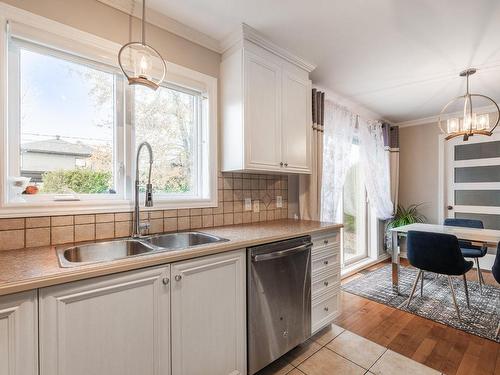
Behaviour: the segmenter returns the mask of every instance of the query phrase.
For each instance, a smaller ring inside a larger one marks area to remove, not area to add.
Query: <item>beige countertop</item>
[[[199,229],[200,231],[225,238],[230,241],[221,243],[198,246],[190,249],[155,253],[131,258],[68,268],[61,267],[58,260],[55,246],[50,246],[17,250],[0,251],[0,295],[4,295],[73,281],[174,262],[233,250],[303,235],[324,232],[343,227],[339,224],[327,223],[313,221],[291,220],[277,220],[265,222]]]

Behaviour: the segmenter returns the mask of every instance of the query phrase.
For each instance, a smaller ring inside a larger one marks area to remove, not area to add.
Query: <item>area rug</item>
[[[342,290],[393,307],[403,310],[493,341],[500,342],[500,337],[495,337],[496,331],[500,318],[500,288],[489,285],[483,285],[483,294],[481,295],[479,289],[479,283],[475,281],[468,281],[468,285],[470,301],[470,309],[467,308],[463,282],[461,277],[453,277],[453,283],[460,309],[462,321],[458,320],[452,299],[447,277],[442,275],[437,278],[435,274],[427,273],[424,278],[423,298],[420,294],[420,281],[409,308],[404,304],[408,297],[418,270],[411,267],[401,267],[399,284],[400,290],[399,296],[393,292],[391,278],[391,265],[389,264],[376,270],[364,272],[363,275],[343,285]]]

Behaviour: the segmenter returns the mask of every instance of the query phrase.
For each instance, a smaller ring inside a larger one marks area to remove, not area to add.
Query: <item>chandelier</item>
[[[118,54],[118,59],[119,65],[123,73],[127,78],[130,85],[141,85],[156,90],[164,79],[166,74],[166,63],[158,51],[146,43],[146,34],[145,30],[146,16],[146,0],[143,0],[142,13],[142,37],[141,42],[130,42],[122,46]]]
[[[500,109],[497,103],[491,98],[487,96],[479,94],[471,94],[469,91],[469,77],[478,71],[474,68],[470,68],[460,72],[460,77],[466,77],[466,93],[453,99],[444,106],[439,116],[438,125],[441,130],[446,136],[445,141],[458,136],[463,136],[463,140],[467,141],[470,136],[477,134],[491,136],[494,130],[497,126],[500,120]],[[497,117],[496,122],[491,127],[489,113],[484,113],[480,114],[476,112],[473,107],[473,99],[484,100],[491,102],[496,109]],[[453,104],[464,100],[463,109],[463,118],[447,116],[445,114],[448,108]],[[446,127],[443,126],[445,116],[447,117],[446,122]]]

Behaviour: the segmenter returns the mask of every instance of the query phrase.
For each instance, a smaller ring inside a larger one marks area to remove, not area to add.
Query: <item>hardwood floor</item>
[[[449,375],[500,375],[500,344],[479,337],[373,301],[344,292],[342,292],[342,312],[334,323],[342,327],[414,360]],[[491,274],[483,271],[483,275],[486,283],[495,285],[496,283]],[[476,273],[471,271],[467,275],[468,279],[477,280]],[[343,280],[343,284],[361,275],[356,274]],[[381,267],[383,263],[370,268]]]

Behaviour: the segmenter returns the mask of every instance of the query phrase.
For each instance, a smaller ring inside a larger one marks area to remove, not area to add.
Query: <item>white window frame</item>
[[[124,155],[123,160],[117,159],[115,174],[124,173],[122,179],[124,183],[122,197],[99,197],[95,199],[89,196],[79,201],[48,201],[37,198],[36,202],[10,203],[7,198],[8,191],[7,178],[9,158],[8,153],[8,82],[8,28],[15,27],[17,37],[21,33],[23,39],[64,51],[92,61],[117,68],[117,55],[121,46],[110,41],[0,2],[0,98],[6,98],[0,102],[0,217],[13,217],[67,214],[69,209],[74,213],[122,212],[133,210],[133,181],[135,177],[135,140],[133,135],[130,108],[125,107],[125,103],[120,103],[125,120],[123,126],[116,125],[117,140],[123,139],[123,142],[114,142],[115,153]],[[167,61],[167,73],[166,84],[181,87],[200,92],[202,96],[200,112],[203,111],[203,134],[199,136],[198,149],[204,148],[199,157],[201,173],[196,174],[207,191],[197,198],[178,195],[174,197],[169,195],[168,199],[156,198],[154,207],[142,209],[152,210],[178,208],[217,207],[217,172],[218,168],[217,145],[217,78],[207,75]]]
[[[66,199],[76,198],[80,201],[105,201],[112,200],[116,201],[123,200],[125,196],[125,188],[120,166],[125,164],[124,148],[122,146],[124,123],[123,93],[125,82],[118,69],[60,51],[22,40],[17,40],[13,42],[17,47],[8,46],[9,72],[13,68],[17,70],[19,66],[19,50],[24,47],[29,50],[49,56],[98,69],[113,75],[116,95],[113,134],[113,185],[117,194],[69,194]],[[8,111],[9,121],[7,125],[7,136],[10,144],[20,145],[20,122],[18,116],[20,110],[18,101],[8,103]],[[36,205],[42,203],[47,204],[57,200],[58,194],[31,195],[23,196],[28,204]],[[20,170],[19,149],[15,152],[6,145],[9,162],[7,174]],[[18,98],[20,93],[18,74],[12,74],[8,77],[13,81],[8,83],[8,97]],[[4,196],[4,198],[8,205],[8,196]],[[5,193],[8,195],[8,187]]]

